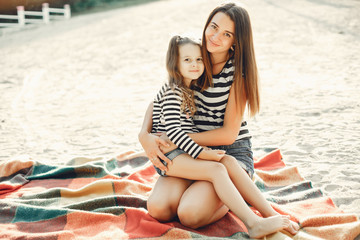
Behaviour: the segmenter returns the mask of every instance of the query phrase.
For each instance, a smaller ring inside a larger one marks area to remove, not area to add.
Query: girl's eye
[[[199,62],[202,62],[204,60],[201,58],[197,58],[198,63]]]
[[[183,60],[186,62],[189,62],[190,60],[191,59],[187,58]]]

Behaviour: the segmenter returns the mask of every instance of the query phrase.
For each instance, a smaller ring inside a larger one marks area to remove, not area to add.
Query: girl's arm
[[[159,147],[160,145],[167,146],[169,145],[166,141],[157,136],[150,133],[152,128],[152,118],[153,102],[151,102],[148,107],[143,121],[142,127],[139,134],[138,133],[138,138],[147,156],[152,162],[155,166],[162,170],[167,171],[168,169],[166,166],[159,161],[159,158],[163,160],[169,164],[171,164],[171,162],[161,151]],[[155,161],[153,160],[156,159]]]
[[[175,90],[167,89],[164,93],[162,102],[163,102],[162,106],[162,110],[164,118],[165,126],[166,133],[170,140],[178,147],[187,153],[195,159],[196,159],[203,149],[203,148],[194,142],[185,132],[182,128],[181,109],[182,100],[181,96],[181,92],[176,87]],[[184,121],[183,124],[187,124]]]
[[[235,88],[231,87],[228,101],[225,112],[224,122],[222,127],[216,129],[203,132],[199,133],[194,133],[188,134],[194,141],[200,145],[210,146],[229,145],[233,143],[236,139],[239,133],[245,108],[246,102],[246,96],[244,91],[241,96],[243,96],[241,103],[241,107],[236,105],[235,92]],[[240,111],[241,108],[244,111]]]
[[[167,135],[172,142],[178,147],[183,150],[195,159],[198,158],[206,160],[220,161],[220,159],[224,156],[225,152],[221,150],[207,150],[200,146],[191,139],[185,132],[182,128],[181,121],[181,104],[182,100],[179,94],[181,94],[180,91],[173,92],[172,90],[168,90],[164,96],[164,101],[162,109],[164,115],[165,125]]]

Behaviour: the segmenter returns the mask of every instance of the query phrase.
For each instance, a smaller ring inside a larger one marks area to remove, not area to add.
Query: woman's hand
[[[223,150],[215,150],[206,148],[202,151],[201,152],[198,157],[199,158],[204,160],[219,161],[224,157],[225,153],[225,151]]]
[[[147,156],[154,166],[164,171],[166,171],[169,169],[159,160],[161,159],[165,161],[169,166],[169,164],[171,165],[172,163],[163,153],[160,149],[160,146],[164,146],[167,147],[170,145],[163,139],[162,139],[158,136],[148,133],[140,135],[139,134],[139,139],[142,146]]]

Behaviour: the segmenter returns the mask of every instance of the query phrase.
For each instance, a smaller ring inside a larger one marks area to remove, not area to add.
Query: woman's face
[[[213,17],[210,22],[205,31],[206,47],[209,53],[218,53],[227,52],[234,43],[235,35],[235,27],[234,23],[229,16],[222,12],[217,12]]]

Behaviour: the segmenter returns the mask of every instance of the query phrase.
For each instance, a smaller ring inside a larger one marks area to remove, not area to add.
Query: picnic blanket
[[[158,176],[147,158],[142,154],[129,151],[113,159],[95,158],[76,158],[63,165],[49,165],[29,159],[15,160],[0,163],[0,239],[163,239],[244,239],[249,238],[245,226],[231,211],[222,219],[208,226],[195,230],[183,226],[178,222],[161,223],[151,217],[146,210],[146,201]],[[334,205],[333,201],[322,193],[320,189],[313,188],[310,182],[301,177],[296,167],[286,166],[278,149],[260,158],[255,162],[256,174],[255,183],[271,203],[275,210],[282,214],[289,214],[293,220],[300,223],[301,229],[297,235],[292,236],[284,231],[267,236],[268,239],[353,239],[360,234],[360,223],[356,215],[344,213]],[[260,214],[254,209],[255,213]]]

